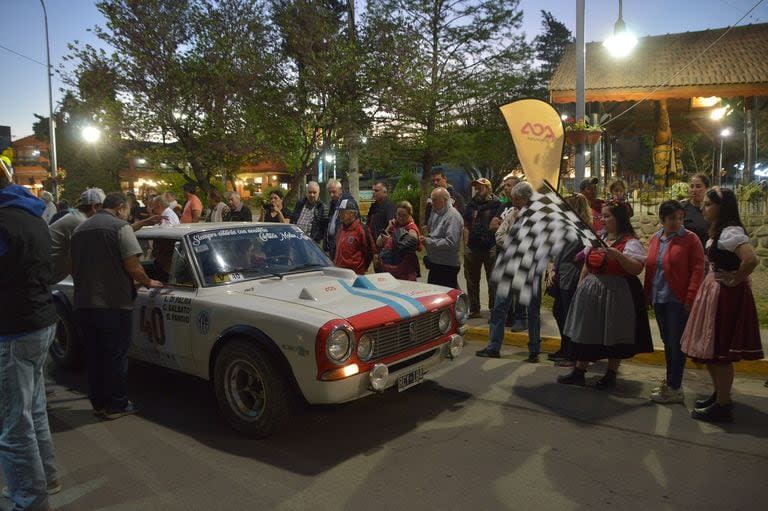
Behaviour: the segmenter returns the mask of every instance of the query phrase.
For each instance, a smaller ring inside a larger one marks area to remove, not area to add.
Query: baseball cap
[[[0,156],[0,168],[8,181],[13,183],[13,176],[14,170],[10,158],[4,156]]]
[[[474,180],[471,184],[472,186],[481,185],[486,186],[490,188],[492,185],[490,181],[486,178],[481,178]]]
[[[599,182],[598,178],[594,177],[591,178],[583,179],[579,186],[580,191],[582,191],[593,186],[597,185]]]
[[[358,211],[358,205],[356,201],[352,198],[343,198],[340,202],[337,208],[339,211],[343,211],[347,210],[352,211]]]
[[[85,205],[102,204],[106,196],[104,192],[99,188],[88,188],[81,194],[79,202],[81,205]]]

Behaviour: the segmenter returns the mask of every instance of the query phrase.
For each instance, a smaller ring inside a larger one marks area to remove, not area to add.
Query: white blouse
[[[742,244],[750,242],[749,238],[743,228],[738,226],[730,226],[724,228],[721,233],[718,242],[718,249],[734,252]],[[706,245],[708,249],[712,243],[712,239],[709,239]]]

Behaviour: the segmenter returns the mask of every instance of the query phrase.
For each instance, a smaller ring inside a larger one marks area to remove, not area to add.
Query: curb
[[[768,360],[762,359],[753,361],[742,361],[734,364],[735,373],[741,376],[748,376],[764,378],[768,378]],[[656,349],[653,353],[642,353],[636,355],[628,361],[649,365],[666,366],[664,350]],[[527,348],[528,336],[524,333],[505,331],[504,344],[507,345]],[[465,336],[468,339],[479,341],[488,341],[489,331],[487,327],[468,326]],[[542,352],[555,352],[560,346],[560,337],[542,336]],[[702,369],[706,367],[687,359],[685,368],[696,369]]]

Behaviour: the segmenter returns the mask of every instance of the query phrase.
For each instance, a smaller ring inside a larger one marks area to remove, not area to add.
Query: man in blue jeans
[[[484,348],[476,352],[477,357],[499,358],[507,316],[514,301],[512,290],[502,300],[497,296],[491,312],[489,323],[489,344]],[[535,281],[530,302],[527,307],[529,341],[528,342],[529,355],[526,361],[530,363],[538,363],[541,344],[540,325],[541,283],[540,279]],[[529,206],[534,191],[528,182],[520,182],[511,189],[510,200],[517,211],[509,213],[498,229],[499,237],[514,235],[517,220],[522,212]]]
[[[60,491],[54,459],[54,450],[46,410],[47,406],[43,368],[48,349],[55,335],[56,312],[48,282],[51,275],[51,242],[47,224],[41,217],[46,205],[21,186],[13,184],[11,163],[3,159],[0,163],[0,463],[7,486],[1,493],[14,502],[13,510],[49,510],[48,494]]]

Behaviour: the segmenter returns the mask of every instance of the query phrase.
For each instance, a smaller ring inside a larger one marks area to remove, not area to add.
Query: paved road
[[[301,411],[290,427],[268,440],[254,441],[235,434],[221,420],[208,384],[190,377],[138,364],[131,365],[131,394],[141,406],[141,414],[112,422],[100,422],[89,411],[81,375],[56,374],[57,386],[50,413],[64,490],[51,501],[60,510],[235,510],[432,509],[454,510],[538,509],[559,511],[589,509],[764,509],[768,491],[768,393],[761,379],[736,378],[737,422],[724,428],[692,421],[683,405],[657,406],[647,401],[646,394],[663,373],[656,367],[626,364],[623,368],[615,393],[556,385],[553,378],[562,370],[547,364],[523,364],[524,352],[506,348],[507,357],[499,360],[479,359],[469,354],[481,345],[475,343],[455,362],[429,375],[430,380],[401,394],[391,392],[341,406],[309,408]],[[689,370],[685,381],[689,408],[695,396],[708,393],[706,374]],[[587,376],[597,377],[601,366]],[[0,499],[0,510],[10,503]]]

